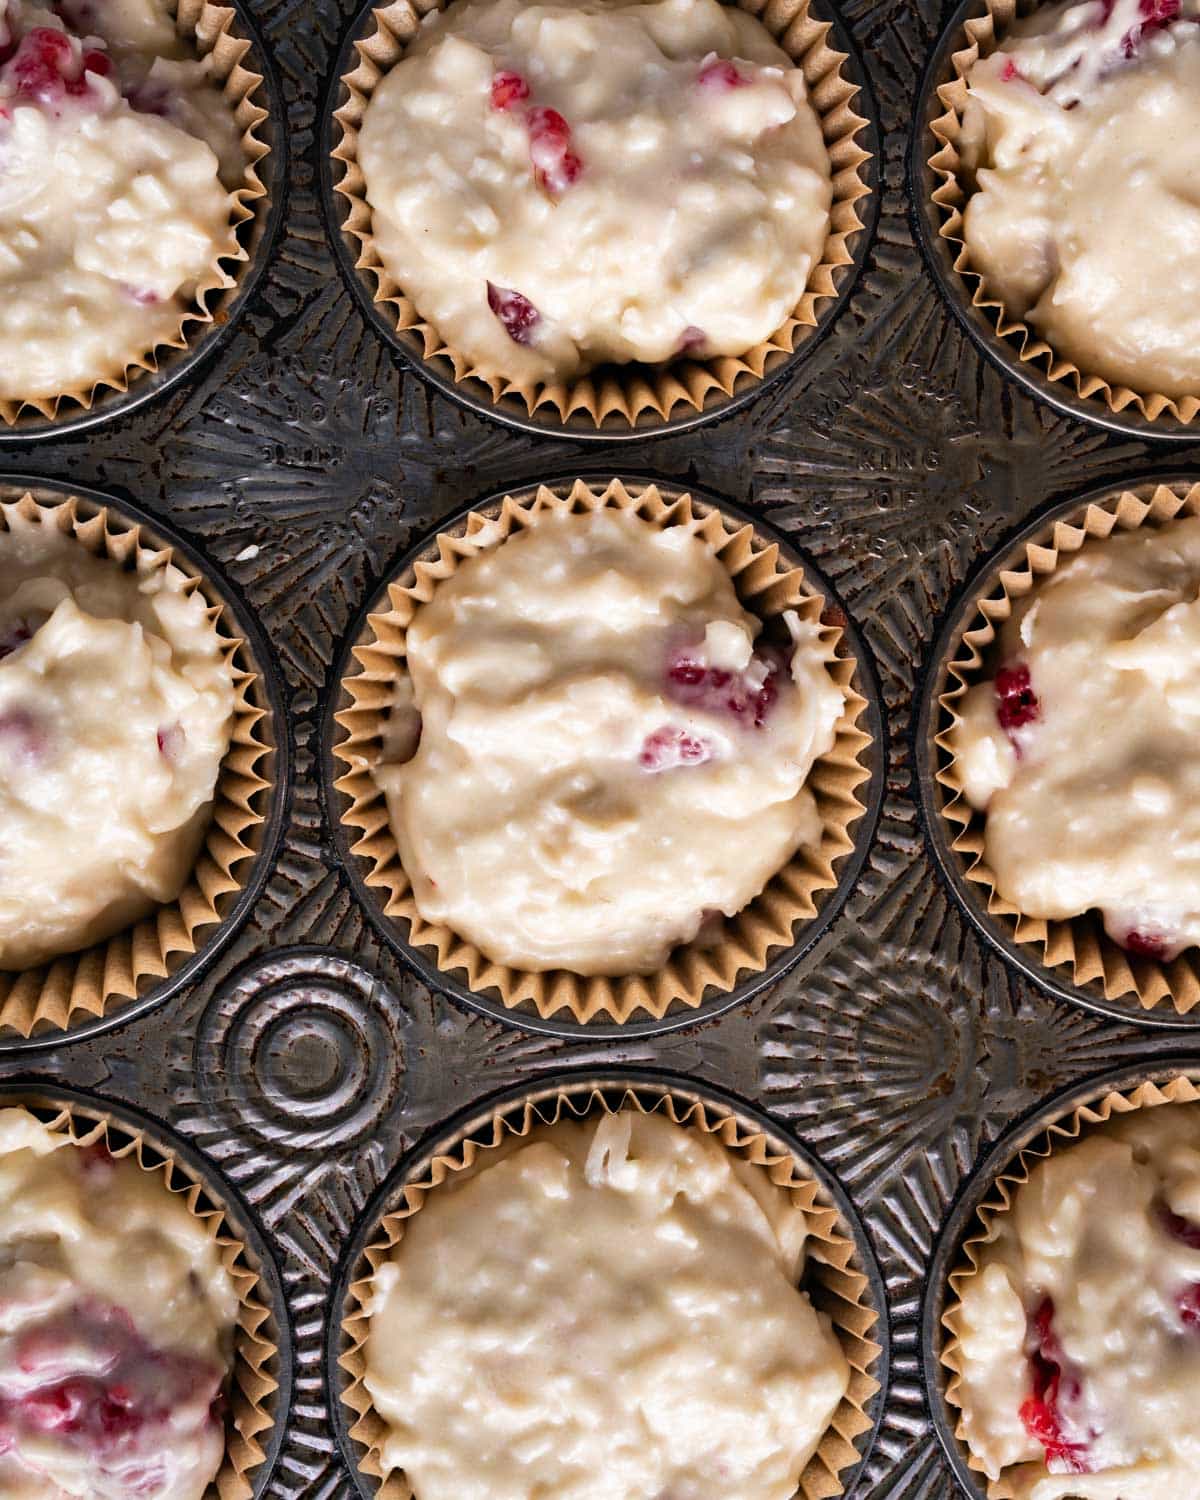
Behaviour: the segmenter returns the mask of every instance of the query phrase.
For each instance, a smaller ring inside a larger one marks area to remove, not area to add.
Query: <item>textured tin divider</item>
[[[272,659],[266,641],[244,602],[212,563],[173,530],[128,501],[87,488],[18,475],[0,474],[0,499],[7,501],[27,492],[53,506],[73,498],[86,518],[103,510],[139,529],[143,544],[172,551],[203,579],[206,591],[223,604],[222,634],[240,637],[244,643],[239,652],[257,675],[249,693],[251,705],[262,712],[254,733],[266,745],[266,754],[255,763],[266,785],[254,797],[263,820],[245,831],[254,849],[247,867],[244,858],[235,865],[239,887],[218,899],[219,922],[203,928],[195,950],[173,965],[162,979],[149,982],[134,999],[111,998],[93,1019],[25,1037],[8,1030],[0,1037],[0,1054],[53,1047],[58,1042],[95,1035],[154,1008],[196,978],[234,937],[262,890],[281,839],[290,767],[286,724]]]
[[[352,1381],[339,1362],[353,1344],[342,1325],[352,1301],[351,1286],[369,1272],[366,1249],[378,1236],[381,1219],[403,1207],[407,1185],[426,1177],[435,1158],[454,1153],[467,1141],[490,1142],[497,1118],[520,1120],[529,1104],[549,1111],[562,1099],[562,1119],[590,1118],[589,1098],[598,1092],[612,1109],[631,1093],[647,1111],[669,1100],[682,1110],[697,1104],[718,1116],[729,1116],[743,1136],[762,1133],[772,1152],[794,1160],[798,1174],[817,1185],[816,1208],[834,1210],[836,1230],[854,1245],[847,1269],[863,1279],[862,1305],[879,1315],[866,1336],[880,1351],[869,1366],[870,1380],[878,1384],[861,1405],[868,1425],[853,1441],[859,1458],[838,1475],[844,1493],[851,1494],[871,1455],[886,1402],[889,1382],[890,1348],[886,1294],[871,1241],[847,1195],[830,1172],[770,1117],[724,1090],[661,1070],[616,1067],[603,1069],[574,1069],[552,1075],[531,1076],[523,1083],[475,1103],[424,1139],[401,1161],[365,1207],[338,1266],[331,1299],[326,1362],[328,1398],[338,1442],[363,1500],[373,1500],[381,1485],[361,1471],[358,1463],[367,1451],[351,1434],[352,1419],[343,1397]],[[819,1237],[814,1237],[804,1283],[817,1308],[830,1307],[840,1298],[841,1271],[819,1259]]]
[[[1196,480],[1167,477],[1108,486],[1050,507],[1021,528],[1016,535],[983,562],[970,579],[942,626],[926,671],[917,720],[917,755],[919,782],[928,839],[938,868],[971,922],[1005,959],[1054,996],[1105,1016],[1145,1026],[1178,1029],[1200,1027],[1200,1004],[1182,1013],[1167,999],[1148,1009],[1139,1002],[1137,993],[1109,999],[1101,977],[1084,982],[1073,979],[1070,963],[1040,962],[1038,941],[1018,938],[1016,922],[988,911],[988,888],[970,878],[968,857],[954,847],[955,833],[943,810],[949,795],[938,779],[947,757],[936,741],[949,722],[939,699],[954,686],[948,667],[964,653],[964,637],[980,621],[979,603],[1002,594],[1001,575],[1026,565],[1027,546],[1039,538],[1048,544],[1057,523],[1078,522],[1091,505],[1108,507],[1127,491],[1146,503],[1163,486],[1185,494]],[[1098,946],[1109,943],[1101,931],[1092,934]],[[1077,920],[1082,932],[1094,913]]]
[[[69,436],[124,417],[199,374],[229,338],[268,265],[284,219],[289,177],[289,129],[274,56],[264,45],[247,0],[213,0],[216,5],[234,10],[233,34],[249,42],[244,64],[262,77],[260,102],[267,115],[254,131],[268,147],[268,154],[254,164],[267,194],[252,204],[253,214],[237,227],[237,239],[248,259],[236,264],[234,285],[207,298],[213,320],[189,338],[187,348],[161,350],[155,370],[140,370],[124,392],[107,386],[99,390],[88,409],[70,404],[67,415],[48,419],[32,408],[23,408],[12,426],[0,419],[0,446]]]
[[[45,1119],[67,1109],[74,1118],[103,1122],[120,1135],[142,1138],[151,1151],[150,1161],[157,1159],[173,1162],[176,1172],[200,1186],[201,1193],[195,1208],[202,1214],[212,1207],[221,1210],[225,1225],[243,1249],[235,1263],[257,1276],[254,1297],[267,1314],[257,1331],[275,1350],[264,1369],[276,1387],[261,1403],[271,1420],[269,1429],[256,1434],[264,1456],[247,1474],[255,1498],[264,1495],[284,1437],[292,1393],[292,1343],[290,1321],[282,1282],[270,1249],[237,1194],[215,1167],[183,1141],[166,1123],[93,1092],[36,1080],[0,1081],[0,1108],[23,1106]],[[237,1342],[232,1380],[239,1384],[239,1367],[245,1359],[245,1333]],[[219,1486],[214,1481],[206,1493],[206,1500],[217,1500]],[[233,1406],[235,1418],[239,1407],[235,1394]]]
[[[945,111],[936,91],[954,77],[952,54],[963,49],[965,24],[988,14],[987,0],[964,0],[953,13],[928,64],[917,96],[910,139],[907,177],[911,213],[928,266],[946,304],[979,349],[1010,381],[1064,414],[1115,433],[1170,442],[1199,442],[1200,430],[1195,419],[1189,425],[1167,413],[1151,420],[1132,404],[1116,413],[1101,396],[1079,396],[1072,380],[1050,379],[1043,360],[1022,360],[1019,341],[998,334],[993,309],[975,305],[972,293],[978,278],[967,272],[968,279],[955,267],[957,244],[940,233],[947,215],[932,197],[942,180],[928,164],[939,144],[930,127]],[[1034,0],[1018,0],[1018,14],[1025,15],[1035,8]]]
[[[988,1500],[983,1476],[968,1465],[966,1445],[956,1436],[957,1411],[946,1398],[949,1374],[940,1357],[944,1339],[942,1319],[947,1309],[949,1278],[962,1261],[962,1244],[978,1226],[977,1213],[997,1181],[1024,1150],[1037,1142],[1047,1129],[1077,1109],[1114,1092],[1128,1093],[1144,1082],[1162,1083],[1181,1075],[1200,1079],[1200,1054],[1162,1052],[1152,1061],[1095,1074],[1047,1098],[1008,1129],[982,1158],[963,1185],[940,1229],[933,1251],[921,1311],[920,1340],[922,1382],[935,1433],[962,1491],[972,1500]]]
[[[416,561],[437,559],[436,535],[463,532],[469,516],[495,514],[509,498],[520,507],[534,503],[539,486],[503,492],[456,512],[387,571],[384,584],[366,606],[345,640],[328,681],[322,738],[322,769],[326,806],[338,851],[357,895],[380,934],[432,989],[443,991],[467,1007],[510,1024],[553,1035],[622,1038],[653,1034],[697,1023],[743,1003],[769,986],[810,950],[839,911],[861,869],[871,843],[882,800],[886,751],[877,682],[868,652],[827,580],[784,538],[758,518],[694,486],[684,487],[628,476],[582,480],[596,494],[607,486],[623,486],[631,497],[653,490],[669,505],[687,495],[700,516],[710,509],[754,530],[763,549],[776,548],[783,563],[799,571],[810,592],[825,599],[826,611],[842,634],[837,656],[854,664],[853,688],[865,702],[854,727],[870,737],[857,758],[868,774],[854,792],[864,811],[850,822],[851,849],[835,860],[836,886],[815,892],[816,915],[800,926],[793,941],[781,947],[766,964],[726,991],[713,984],[697,1006],[676,1002],[660,1017],[619,1021],[578,1020],[558,1009],[548,1017],[527,1000],[518,1005],[506,1003],[497,988],[476,989],[437,964],[431,947],[411,943],[406,922],[385,912],[386,887],[366,880],[372,863],[353,851],[356,835],[342,818],[351,801],[335,784],[347,773],[336,752],[345,735],[335,718],[351,701],[340,685],[354,664],[353,650],[365,637],[369,615],[387,608],[390,581],[410,578]],[[574,498],[576,481],[550,479],[543,486],[557,497]]]
[[[821,298],[815,326],[800,326],[792,351],[774,349],[766,356],[762,377],[740,376],[730,396],[715,387],[709,390],[699,411],[682,405],[677,416],[662,417],[643,411],[632,426],[622,417],[610,412],[599,425],[577,410],[564,419],[549,404],[530,409],[522,398],[507,393],[494,400],[488,385],[478,377],[456,380],[451,359],[441,354],[427,358],[420,326],[399,330],[394,314],[374,299],[366,274],[358,269],[359,248],[356,238],[344,227],[350,213],[347,201],[335,187],[342,171],[332,154],[342,135],[335,116],[348,95],[340,80],[356,66],[356,43],[373,34],[375,13],[384,0],[366,0],[350,24],[338,54],[324,102],[320,138],[320,195],[325,222],[342,274],[364,316],[411,369],[460,406],[528,434],[604,442],[627,441],[690,431],[738,412],[806,359],[828,332],[851,295],[872,244],[880,212],[881,146],[877,107],[855,43],[831,0],[812,0],[812,16],[830,27],[831,46],[846,57],[840,72],[858,91],[851,108],[866,121],[855,140],[870,155],[859,171],[869,192],[855,204],[862,227],[849,235],[850,262],[833,271],[834,296]],[[770,26],[775,18],[763,0],[746,0],[745,8]],[[419,13],[438,7],[439,0],[414,0]]]

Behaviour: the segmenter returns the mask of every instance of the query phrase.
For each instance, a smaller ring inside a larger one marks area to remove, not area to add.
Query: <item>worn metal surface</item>
[[[325,237],[317,200],[319,108],[350,7],[253,0],[258,24],[282,77],[292,148],[286,221],[273,259],[231,336],[195,376],[135,412],[92,431],[6,450],[4,467],[88,484],[135,500],[194,539],[239,585],[277,652],[295,756],[284,847],[244,928],[201,979],[147,1014],[99,1037],[0,1058],[0,1080],[39,1077],[77,1084],[166,1120],[233,1181],[279,1262],[294,1328],[296,1385],[288,1430],[266,1493],[276,1497],[350,1497],[325,1400],[323,1326],[334,1267],[361,1207],[407,1147],[461,1106],[533,1072],[568,1063],[658,1065],[731,1089],[789,1126],[838,1176],[870,1229],[887,1281],[893,1340],[892,1384],[878,1441],[856,1492],[860,1497],[951,1497],[956,1490],[923,1408],[918,1357],[919,1303],[937,1225],[980,1149],[1050,1091],[1100,1068],[1163,1056],[1179,1038],[1092,1015],[1050,998],[982,943],[936,876],[922,832],[912,764],[912,707],[928,649],[969,568],[1043,505],[1112,480],[1200,468],[1200,443],[1166,446],[1106,433],[1038,404],[983,360],[946,307],[915,246],[904,174],[919,81],[943,17],[911,0],[843,4],[882,113],[884,201],[877,234],[848,305],[813,355],[734,418],[696,431],[607,447],[516,433],[463,410],[402,369],[346,290]],[[404,548],[466,500],[550,474],[607,468],[698,483],[764,516],[795,539],[832,580],[876,661],[887,722],[888,775],[882,817],[858,886],[821,941],[780,983],[707,1025],[628,1042],[536,1036],[463,1011],[420,984],[378,939],[333,851],[314,752],[333,659],[360,606]]]

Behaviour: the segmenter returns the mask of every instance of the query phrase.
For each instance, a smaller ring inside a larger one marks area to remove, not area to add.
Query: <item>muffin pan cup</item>
[[[908,182],[911,212],[929,268],[950,309],[985,356],[1028,393],[1065,414],[1109,430],[1142,439],[1200,443],[1200,398],[1174,400],[1164,395],[1115,387],[1058,356],[1026,322],[1008,315],[977,272],[971,270],[962,238],[962,213],[968,196],[957,176],[959,161],[957,146],[966,73],[978,56],[990,53],[1011,23],[1038,8],[1032,0],[964,0],[953,14],[928,65],[917,100],[911,137]]]
[[[179,34],[193,42],[200,56],[212,56],[215,74],[240,126],[247,164],[242,185],[233,191],[233,247],[217,259],[200,283],[189,307],[181,313],[179,333],[90,385],[64,391],[55,397],[22,401],[0,399],[0,445],[77,433],[131,412],[190,376],[216,352],[235,324],[262,274],[282,219],[288,159],[285,112],[273,64],[242,0],[219,6],[212,0],[171,0]]]
[[[172,564],[192,579],[211,607],[232,668],[237,692],[230,743],[217,784],[213,816],[191,875],[179,898],[105,941],[23,971],[0,971],[0,1052],[89,1035],[143,1012],[195,978],[235,933],[259,893],[280,835],[287,764],[280,702],[264,640],[244,606],[183,539],[130,504],[92,491],[16,476],[0,475],[0,507],[18,510],[75,537],[88,550],[146,575]],[[0,534],[8,527],[0,508]]]
[[[327,1353],[327,1375],[338,1440],[364,1500],[410,1500],[412,1490],[401,1472],[383,1473],[378,1445],[384,1425],[373,1413],[362,1379],[368,1319],[363,1306],[373,1274],[403,1237],[405,1221],[452,1175],[486,1159],[487,1148],[524,1135],[541,1124],[595,1117],[624,1108],[663,1115],[676,1123],[709,1132],[734,1153],[763,1167],[806,1213],[810,1231],[803,1284],[816,1307],[830,1317],[851,1368],[850,1387],[802,1478],[794,1500],[823,1500],[852,1490],[875,1439],[882,1391],[887,1383],[889,1347],[883,1288],[871,1244],[851,1205],[831,1173],[764,1114],[726,1093],[665,1072],[615,1068],[568,1071],[533,1079],[476,1104],[419,1144],[398,1166],[365,1209],[340,1265],[334,1292]]]
[[[327,795],[345,865],[379,929],[430,984],[508,1023],[567,1034],[623,1035],[684,1025],[738,1003],[783,973],[817,938],[837,909],[865,854],[880,802],[882,730],[872,672],[862,645],[824,580],[780,538],[763,525],[700,491],[635,479],[560,480],[489,499],[459,515],[405,557],[372,602],[337,663],[324,734]],[[390,824],[384,798],[369,771],[382,752],[381,731],[393,684],[402,673],[406,624],[464,557],[495,546],[545,511],[586,513],[603,509],[623,510],[656,527],[684,525],[709,540],[734,582],[744,607],[768,622],[788,608],[821,625],[831,673],[848,694],[833,748],[816,762],[808,780],[824,825],[820,847],[800,850],[737,916],[727,919],[718,942],[680,946],[656,974],[585,978],[562,970],[540,973],[498,965],[444,925],[426,922],[417,909]]]
[[[1109,486],[1057,505],[1039,515],[982,564],[947,617],[931,658],[921,696],[916,745],[921,793],[932,852],[952,892],[980,933],[1008,960],[1056,997],[1108,1016],[1148,1026],[1200,1027],[1200,948],[1189,948],[1168,964],[1128,954],[1106,935],[1096,911],[1065,921],[1048,921],[1023,915],[994,889],[984,850],[985,815],[974,811],[961,795],[947,736],[955,717],[954,703],[982,670],[998,624],[1009,617],[1011,599],[1024,596],[1035,581],[1053,572],[1060,558],[1068,558],[1087,540],[1100,540],[1114,532],[1200,513],[1200,482],[1184,477]]]
[[[1141,1108],[1200,1101],[1200,1054],[1163,1054],[1147,1062],[1096,1074],[1044,1101],[1014,1125],[995,1144],[965,1182],[940,1231],[933,1252],[921,1313],[920,1333],[922,1377],[933,1427],[957,1482],[969,1500],[1011,1500],[1012,1489],[1003,1478],[989,1482],[961,1436],[959,1409],[954,1398],[959,1368],[953,1320],[963,1282],[978,1269],[973,1249],[990,1239],[989,1226],[1011,1206],[1012,1197],[1036,1161],[1073,1142],[1089,1127]]]
[[[685,431],[732,414],[798,365],[828,330],[848,298],[868,251],[878,213],[880,149],[874,102],[851,39],[829,0],[739,0],[743,8],[760,20],[804,72],[831,157],[834,190],[830,231],[823,256],[810,275],[808,287],[787,321],[766,340],[743,355],[698,361],[677,360],[664,367],[645,364],[605,365],[571,383],[519,385],[474,364],[425,323],[394,277],[384,268],[371,231],[371,213],[357,156],[358,130],[371,93],[415,33],[422,16],[443,6],[436,0],[394,0],[383,7],[368,0],[352,21],[340,52],[326,103],[322,134],[321,189],[326,222],[341,269],[365,316],[405,362],[447,396],[474,411],[530,433],[609,441]]]
[[[184,1197],[189,1212],[204,1224],[238,1295],[239,1309],[234,1335],[234,1358],[228,1385],[227,1448],[221,1469],[206,1491],[205,1500],[249,1500],[264,1493],[286,1422],[291,1383],[290,1328],[279,1275],[267,1246],[230,1186],[215,1169],[172,1132],[131,1107],[115,1105],[94,1094],[52,1083],[1,1081],[0,1108],[24,1107],[50,1127],[63,1130],[80,1145],[104,1144],[116,1159],[132,1158],[143,1170],[160,1175],[168,1191]]]

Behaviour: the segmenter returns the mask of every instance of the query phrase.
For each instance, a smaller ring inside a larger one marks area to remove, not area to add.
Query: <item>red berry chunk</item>
[[[657,730],[645,739],[638,757],[640,766],[647,771],[656,772],[670,770],[682,766],[703,764],[712,758],[712,747],[707,741],[689,734],[683,729],[667,725]]]
[[[516,343],[529,347],[534,341],[534,333],[541,319],[538,310],[522,294],[511,289],[499,287],[487,282],[487,294],[489,307],[504,326],[510,338]]]
[[[1000,668],[997,672],[994,684],[997,706],[996,710],[999,723],[1019,751],[1014,732],[1036,721],[1040,718],[1040,703],[1032,688],[1029,667],[1022,662],[1013,666]]]
[[[178,761],[186,743],[185,729],[177,722],[157,729],[156,738],[159,752],[169,762]]]
[[[1191,1284],[1180,1291],[1176,1298],[1176,1307],[1181,1321],[1186,1329],[1200,1332],[1200,1284]]]
[[[550,108],[536,107],[529,110],[527,120],[530,137],[530,155],[538,183],[551,194],[561,194],[577,180],[582,171],[582,162],[571,149],[571,130],[562,115]]]
[[[515,104],[530,97],[530,89],[526,80],[519,74],[509,71],[499,71],[494,75],[491,87],[491,107],[498,111],[507,111]]]
[[[1161,960],[1167,957],[1168,943],[1162,934],[1132,930],[1125,937],[1122,945],[1129,953]]]
[[[192,1426],[204,1428],[216,1420],[213,1409],[220,1396],[221,1370],[200,1359],[154,1348],[144,1341],[123,1309],[88,1300],[18,1335],[15,1353],[21,1372],[38,1378],[38,1384],[18,1396],[0,1397],[0,1450],[22,1447],[24,1437],[44,1441],[51,1433],[56,1441],[84,1456],[98,1475],[120,1475],[124,1481],[141,1472],[161,1486],[163,1449]],[[130,1493],[142,1493],[135,1483]]]
[[[1086,1443],[1074,1437],[1061,1409],[1063,1403],[1073,1404],[1079,1401],[1081,1386],[1078,1376],[1069,1370],[1058,1338],[1053,1329],[1054,1302],[1048,1296],[1041,1301],[1029,1320],[1026,1345],[1032,1376],[1032,1394],[1020,1407],[1019,1416],[1028,1434],[1043,1445],[1047,1469],[1052,1473],[1092,1473]]]
[[[0,660],[11,654],[32,639],[33,631],[29,622],[23,619],[16,619],[5,625],[0,625]]]
[[[0,764],[7,760],[11,760],[28,765],[36,764],[46,749],[47,739],[43,725],[27,710],[20,708],[0,710]]]
[[[1181,16],[1181,0],[1139,0],[1139,13],[1142,18],[1122,39],[1121,46],[1125,58],[1134,57],[1143,39],[1164,29]]]
[[[707,336],[704,330],[694,325],[690,325],[683,330],[676,351],[677,356],[689,355],[703,349],[707,342]]]
[[[703,65],[698,75],[697,81],[700,87],[716,93],[723,93],[749,85],[752,81],[740,72],[733,62],[725,59],[714,58]]]
[[[1001,72],[1001,80],[1005,82],[1011,82],[1023,77],[1018,66],[1012,58],[1007,58]]]
[[[46,27],[36,27],[26,33],[5,68],[7,79],[14,84],[19,98],[36,102],[55,112],[68,97],[79,98],[90,92],[85,69],[95,74],[112,69],[107,57],[96,48],[81,55],[77,43],[62,31]]]
[[[672,655],[668,662],[666,676],[666,695],[675,702],[712,712],[729,714],[745,728],[762,728],[777,700],[782,659],[775,652],[756,653],[751,665],[766,669],[758,683],[748,670],[737,673],[707,666],[685,649]]]
[[[171,89],[160,83],[146,81],[132,90],[127,96],[129,104],[135,111],[165,118],[170,115],[174,99]]]

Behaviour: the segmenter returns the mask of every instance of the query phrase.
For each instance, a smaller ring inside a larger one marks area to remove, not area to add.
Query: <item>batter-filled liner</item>
[[[674,1006],[697,1007],[708,991],[729,992],[745,974],[762,971],[776,952],[793,944],[797,927],[818,915],[818,893],[837,887],[836,863],[855,846],[850,827],[865,811],[857,790],[870,774],[864,758],[872,740],[859,724],[867,705],[855,683],[855,660],[838,652],[843,632],[805,578],[747,525],[727,520],[716,509],[686,495],[671,500],[652,485],[627,487],[616,479],[604,487],[578,480],[571,484],[539,488],[530,500],[506,498],[487,515],[474,512],[452,532],[442,533],[413,571],[388,585],[389,608],[371,616],[353,654],[360,669],[341,683],[349,702],[336,717],[344,733],[334,751],[348,769],[335,785],[349,800],[341,820],[358,835],[352,851],[370,865],[365,884],[378,891],[385,916],[405,924],[410,945],[432,949],[439,969],[462,974],[472,991],[496,991],[509,1009],[530,1003],[544,1019],[564,1011],[581,1023],[601,1017],[623,1023],[642,1011],[659,1020]],[[562,970],[537,972],[498,965],[443,924],[427,922],[419,913],[388,816],[386,802],[370,771],[383,754],[383,724],[399,677],[405,670],[406,630],[415,613],[464,558],[493,547],[546,511],[585,513],[608,507],[626,511],[657,527],[684,525],[708,542],[731,577],[743,607],[765,621],[794,609],[803,621],[817,623],[831,676],[847,697],[832,749],[817,760],[806,784],[815,795],[823,832],[817,848],[801,848],[739,915],[725,920],[722,936],[712,945],[694,942],[675,949],[664,968],[650,976],[585,977]]]
[[[364,176],[357,158],[359,134],[366,108],[379,81],[402,56],[425,14],[446,7],[435,0],[396,0],[371,12],[364,35],[355,40],[357,65],[340,80],[347,97],[336,112],[333,157],[343,169],[334,189],[345,199],[344,229],[357,245],[356,266],[375,303],[382,307],[399,332],[412,330],[423,346],[423,358],[443,364],[456,382],[481,381],[495,402],[506,396],[519,398],[531,415],[546,408],[562,421],[579,416],[599,427],[611,417],[631,426],[648,417],[652,425],[680,412],[703,411],[713,394],[726,399],[763,377],[769,367],[794,350],[819,320],[822,302],[837,295],[840,269],[853,263],[851,240],[864,229],[858,204],[870,191],[862,171],[870,155],[856,140],[868,122],[852,108],[858,89],[842,73],[847,57],[829,45],[830,25],[811,15],[809,0],[745,0],[740,7],[758,19],[803,73],[811,104],[818,117],[831,165],[833,196],[825,250],[810,274],[806,290],[786,322],[767,339],[742,355],[698,360],[679,359],[663,368],[645,364],[608,365],[570,382],[515,383],[445,344],[436,328],[425,322],[383,263],[374,238]]]

